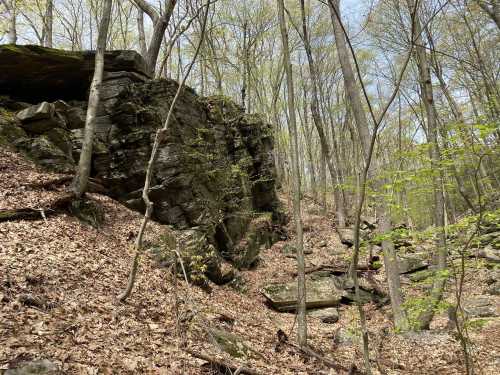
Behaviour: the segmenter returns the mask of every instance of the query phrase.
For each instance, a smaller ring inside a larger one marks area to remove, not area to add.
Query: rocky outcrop
[[[227,281],[228,275],[220,268],[226,259],[239,268],[250,268],[257,260],[260,250],[275,241],[275,228],[281,219],[275,188],[272,129],[259,115],[245,114],[241,108],[225,97],[199,97],[190,87],[185,87],[176,104],[169,129],[160,147],[149,196],[154,204],[153,219],[172,226],[187,265],[200,263],[199,268],[217,282]],[[80,153],[85,117],[86,103],[80,100],[87,94],[94,55],[89,52],[66,52],[31,46],[24,47],[0,46],[0,143],[13,145],[44,167],[60,172],[73,172]],[[150,81],[145,73],[143,62],[138,54],[128,51],[113,51],[106,54],[105,68],[92,162],[92,177],[107,190],[107,195],[142,213],[144,206],[141,197],[147,163],[156,131],[162,126],[179,84],[171,80]],[[14,82],[30,82],[21,87],[15,87]]]

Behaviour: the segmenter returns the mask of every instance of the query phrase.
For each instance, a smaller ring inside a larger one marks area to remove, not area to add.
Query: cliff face
[[[250,267],[257,258],[261,247],[272,244],[275,236],[273,227],[281,220],[275,189],[275,168],[272,155],[273,145],[271,127],[256,115],[247,115],[234,103],[223,97],[202,98],[186,86],[175,107],[173,119],[158,156],[150,196],[154,204],[153,219],[171,225],[176,232],[181,248],[190,264],[194,258],[213,281],[226,282],[231,276],[222,272],[221,263],[227,260],[239,268]],[[80,151],[85,115],[85,104],[81,93],[88,89],[91,72],[88,61],[93,59],[89,52],[70,53],[36,47],[22,47],[0,46],[0,144],[11,144],[46,168],[69,173],[73,172]],[[178,86],[176,82],[168,80],[152,81],[144,74],[142,58],[131,51],[114,51],[106,54],[106,71],[102,91],[102,101],[97,125],[92,164],[92,176],[108,195],[136,210],[143,211],[141,190],[155,132],[162,125]],[[34,80],[36,70],[41,73]],[[16,82],[22,83],[22,91],[18,86]]]

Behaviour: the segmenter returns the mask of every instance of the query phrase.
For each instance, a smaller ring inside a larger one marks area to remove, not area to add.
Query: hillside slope
[[[288,335],[288,342],[294,343],[294,314],[276,312],[268,307],[260,291],[265,284],[292,280],[296,262],[282,251],[293,240],[293,235],[261,253],[260,260],[254,269],[239,273],[240,285],[211,286],[209,291],[187,285],[179,278],[174,279],[167,268],[159,268],[148,252],[143,258],[136,288],[127,304],[117,303],[116,296],[125,285],[131,259],[133,238],[142,216],[107,197],[94,194],[90,197],[101,204],[105,211],[104,226],[96,229],[63,212],[46,212],[46,219],[0,221],[0,370],[21,366],[23,362],[46,358],[65,374],[194,374],[209,373],[204,362],[189,353],[202,353],[244,365],[263,374],[325,374],[346,373],[353,364],[362,369],[355,308],[347,303],[340,306],[340,321],[332,325],[309,317],[310,346],[337,364],[337,370],[330,369],[323,361],[301,355],[291,344],[278,345],[278,329]],[[391,333],[388,305],[381,308],[368,303],[367,308],[374,372],[389,374],[462,374],[463,370],[460,348],[452,333],[443,330],[447,318],[439,315],[431,332],[402,336]],[[0,150],[0,209],[27,207],[37,209],[64,195],[64,187],[36,188],[40,183],[58,179],[61,175],[43,172],[22,157],[4,148]],[[333,230],[333,218],[317,215],[318,208],[307,199],[304,217],[306,247],[313,253],[307,256],[307,267],[323,264],[345,265],[348,253]],[[500,325],[496,317],[471,332],[479,373],[495,374],[499,365],[499,345]],[[245,357],[233,358],[220,352],[206,334],[207,327],[221,329],[239,335],[250,349]],[[474,272],[474,290],[466,290],[470,294],[480,294],[484,288],[488,270],[478,267]],[[156,244],[167,227],[151,222],[146,235],[148,244]],[[383,270],[374,273],[374,281],[383,288],[384,275]]]

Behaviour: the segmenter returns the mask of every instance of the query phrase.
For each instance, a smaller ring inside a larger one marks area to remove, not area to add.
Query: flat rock
[[[343,290],[338,288],[334,279],[330,277],[325,277],[314,280],[310,279],[306,280],[306,308],[311,309],[325,307],[333,307],[339,305],[343,295]],[[272,307],[279,311],[295,311],[297,304],[297,281],[286,283],[266,285],[262,290],[262,293],[270,303]]]
[[[464,310],[466,314],[470,317],[475,318],[494,317],[498,316],[498,306],[496,306],[492,297],[486,296],[477,296],[475,297],[469,298],[464,301]]]

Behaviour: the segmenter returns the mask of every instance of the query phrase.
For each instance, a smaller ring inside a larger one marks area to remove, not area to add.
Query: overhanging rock
[[[23,46],[15,45],[0,45],[0,87],[2,92],[8,92],[12,98],[31,103],[37,103],[43,101],[53,101],[58,99],[73,100],[86,100],[88,96],[88,90],[94,69],[95,51],[66,51],[30,45]],[[106,71],[111,72],[127,71],[148,77],[145,61],[135,51],[106,51],[105,58]]]

